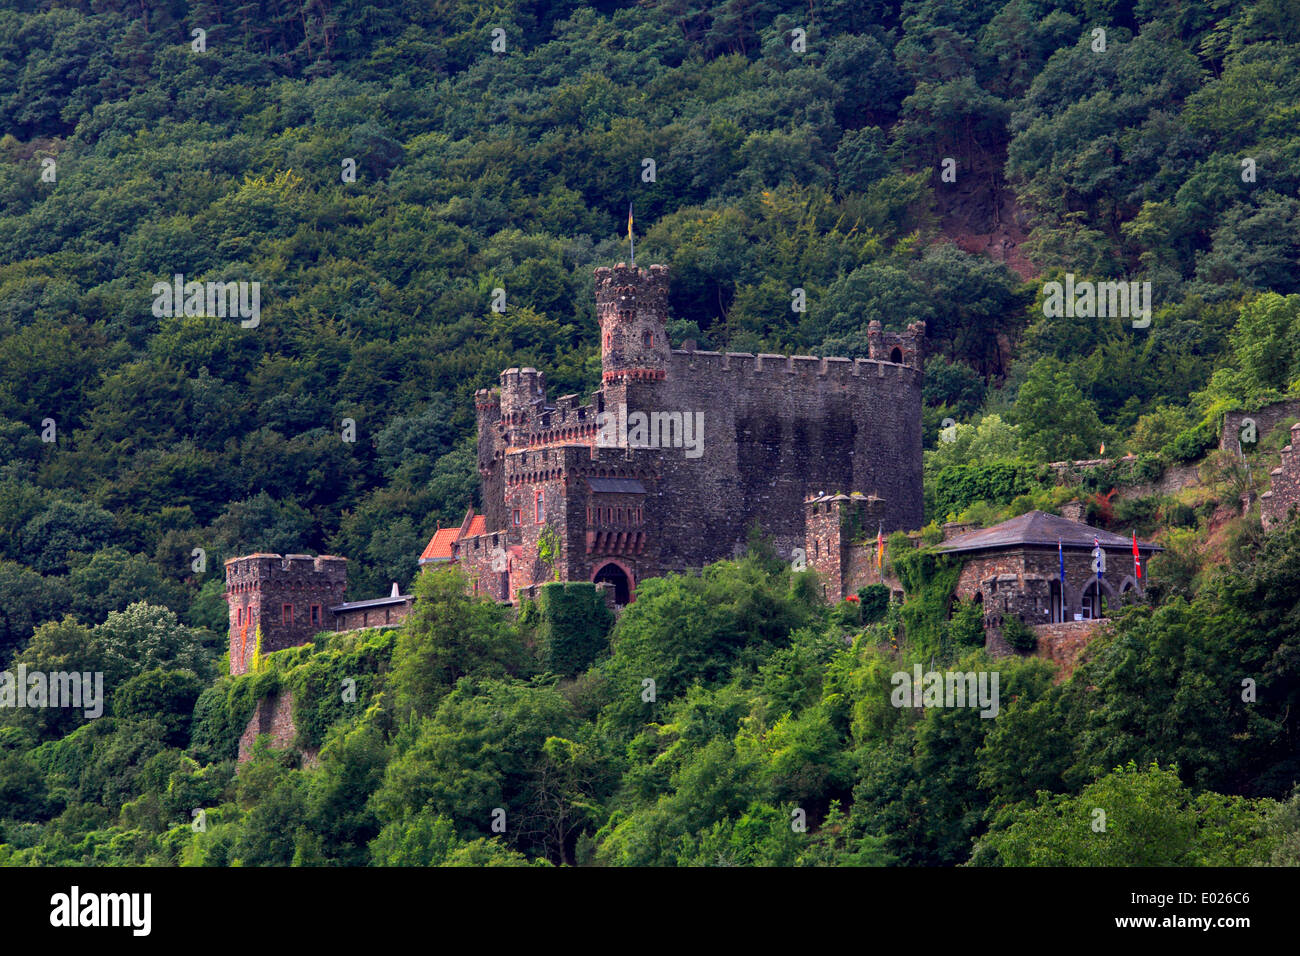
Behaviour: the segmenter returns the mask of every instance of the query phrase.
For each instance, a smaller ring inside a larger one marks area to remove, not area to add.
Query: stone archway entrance
[[[1081,602],[1084,619],[1088,620],[1099,619],[1105,617],[1105,595],[1102,588],[1095,579],[1084,588]]]
[[[614,587],[614,604],[622,606],[630,602],[632,591],[632,582],[628,573],[623,567],[614,562],[609,562],[599,568],[592,579],[594,583],[608,582]]]

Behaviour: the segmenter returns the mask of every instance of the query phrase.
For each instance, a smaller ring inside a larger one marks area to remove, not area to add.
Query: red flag
[[[1133,536],[1133,541],[1132,548],[1135,564],[1136,579],[1140,580],[1142,576],[1142,572],[1138,544],[1136,538],[1136,533],[1134,529]]]

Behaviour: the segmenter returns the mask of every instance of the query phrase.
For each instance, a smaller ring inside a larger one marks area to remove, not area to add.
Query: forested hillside
[[[1222,415],[1300,393],[1300,6],[1290,0],[1156,2],[757,0],[572,3],[160,2],[16,0],[0,16],[0,667],[104,672],[107,712],[0,710],[0,863],[675,864],[1300,863],[1298,623],[1300,531],[1265,532],[1240,497],[1264,491],[1285,427],[1240,456],[1216,450]],[[465,597],[453,572],[418,575],[415,560],[433,532],[479,503],[472,395],[511,365],[544,369],[553,395],[595,389],[600,372],[591,270],[627,258],[628,206],[634,208],[637,262],[670,265],[673,344],[756,352],[863,356],[871,320],[895,330],[924,319],[927,543],[946,519],[981,523],[1082,498],[1091,522],[1159,540],[1150,606],[1120,616],[1068,681],[1035,657],[1003,659],[1001,714],[891,708],[889,674],[913,666],[990,667],[972,613],[949,605],[956,570],[931,550],[891,541],[889,570],[909,586],[906,604],[873,605],[874,593],[830,609],[756,537],[749,557],[689,577],[647,581],[619,620],[536,606],[518,615]],[[270,656],[253,676],[226,678],[222,561],[256,551],[345,555],[352,597],[380,596],[394,581],[417,594],[416,614],[403,628],[339,636]],[[1074,279],[1151,283],[1150,322],[1046,315],[1044,285]],[[157,312],[155,285],[188,280],[261,283],[259,321]],[[260,697],[292,688],[299,748],[259,754],[235,774],[235,743]],[[1115,461],[1062,481],[1047,463],[1103,456]],[[1156,487],[1171,465],[1199,465],[1193,485]],[[1088,825],[1095,806],[1115,807],[1104,839]]]

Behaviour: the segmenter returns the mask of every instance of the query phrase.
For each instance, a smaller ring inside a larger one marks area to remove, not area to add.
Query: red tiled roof
[[[421,564],[433,561],[450,560],[453,556],[453,545],[463,537],[486,534],[486,524],[484,515],[474,515],[470,511],[460,527],[438,528],[419,558]]]
[[[436,531],[420,557],[420,562],[442,559],[450,559],[452,554],[452,545],[457,539],[459,535],[459,528],[444,528]]]

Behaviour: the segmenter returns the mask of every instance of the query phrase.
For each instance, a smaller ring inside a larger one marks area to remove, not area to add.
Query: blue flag
[[[1062,548],[1061,539],[1058,538],[1058,548],[1059,570],[1060,580],[1063,586],[1065,582],[1065,567]]]

